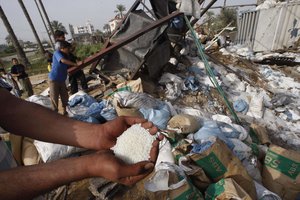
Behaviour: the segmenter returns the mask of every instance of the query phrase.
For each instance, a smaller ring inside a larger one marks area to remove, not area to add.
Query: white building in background
[[[112,32],[116,29],[118,25],[122,20],[122,18],[117,15],[116,14],[115,18],[109,21],[110,31]]]
[[[95,29],[94,31],[94,26],[89,22],[91,21],[88,21],[85,26],[73,26],[74,32],[74,34],[82,34],[87,33],[91,34],[94,33]]]

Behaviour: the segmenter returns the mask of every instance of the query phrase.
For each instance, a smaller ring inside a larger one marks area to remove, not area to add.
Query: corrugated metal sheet
[[[252,47],[255,36],[255,35],[257,24],[259,13],[259,11],[253,11],[249,12],[246,12],[241,15],[238,21],[238,32],[237,43],[242,44],[246,44]]]
[[[236,42],[239,44],[246,44],[256,52],[261,51],[268,51],[272,50],[283,49],[292,46],[299,39],[300,35],[300,2],[295,2],[287,4],[264,10],[256,11],[251,11],[242,13],[238,20],[238,34]]]

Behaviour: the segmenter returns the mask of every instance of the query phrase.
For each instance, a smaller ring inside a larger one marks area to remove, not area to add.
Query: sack
[[[252,200],[252,199],[245,191],[242,187],[238,185],[234,179],[228,178],[226,179],[222,179],[216,183],[210,185],[206,191],[205,194],[205,199],[208,200],[222,200],[233,199],[248,200]]]
[[[288,200],[295,199],[300,197],[300,153],[291,150],[287,150],[275,145],[271,145],[266,155],[264,162],[262,177],[263,177],[263,183],[266,188],[273,192],[277,194],[284,199]]]
[[[252,199],[256,199],[256,192],[254,183],[252,179],[248,174],[246,170],[243,166],[240,160],[235,156],[233,154],[224,142],[219,139],[215,139],[217,140],[211,145],[211,147],[204,151],[196,154],[191,155],[190,158],[200,166],[204,170],[208,177],[212,179],[216,182],[223,178],[232,178],[249,194]]]
[[[119,89],[126,87],[129,87],[131,92],[139,93],[143,93],[143,89],[142,82],[141,78],[139,78],[136,80],[126,81],[117,85],[116,88]]]
[[[195,117],[190,115],[184,114],[180,114],[171,118],[168,123],[168,129],[178,129],[184,134],[194,133],[200,129],[200,124]]]
[[[156,109],[154,108],[140,108],[139,110],[143,115],[144,118],[151,122],[160,129],[162,130],[166,129],[168,121],[169,121],[171,114],[169,110],[169,107],[165,104],[163,105],[162,105]]]
[[[24,137],[22,144],[22,159],[23,163],[25,166],[38,164],[40,161],[40,156],[36,148],[33,143],[34,141],[34,140],[30,138]]]
[[[201,193],[188,179],[182,169],[177,166],[177,165],[169,163],[161,163],[156,167],[156,171],[154,174],[149,180],[145,182],[145,189],[152,192],[165,191],[168,193],[166,198],[164,199],[175,200],[180,200],[184,199],[195,200],[202,200],[204,199]]]
[[[81,152],[86,151],[86,149],[70,146],[58,144],[51,143],[34,140],[34,144],[38,152],[41,157],[42,161],[45,163],[63,158],[65,158],[72,155],[72,154]]]
[[[281,200],[281,198],[279,196],[272,192],[268,190],[263,186],[260,184],[256,182],[255,181],[255,185],[258,199],[261,200]]]
[[[271,142],[268,136],[266,128],[255,124],[251,124],[251,126],[249,127],[251,127],[258,138],[260,144],[267,144],[267,145],[271,144]]]
[[[191,180],[194,185],[199,189],[204,192],[212,182],[207,176],[203,170],[202,168],[195,164],[194,163],[193,161],[189,160],[189,158],[185,157],[180,157],[179,161],[179,165],[181,169],[183,169],[185,173]]]
[[[119,102],[115,99],[114,98],[113,103],[114,107],[116,110],[118,116],[124,116],[139,117],[143,117],[143,115],[138,109],[138,108],[122,107]]]

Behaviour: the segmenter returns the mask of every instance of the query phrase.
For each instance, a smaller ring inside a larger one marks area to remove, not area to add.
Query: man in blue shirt
[[[63,110],[63,114],[66,115],[67,114],[66,109],[68,101],[68,95],[67,88],[65,82],[65,81],[67,77],[67,70],[68,66],[77,66],[77,64],[67,59],[67,57],[69,53],[71,45],[67,42],[65,41],[61,41],[60,44],[60,49],[55,51],[53,55],[52,64],[52,68],[49,74],[50,96],[51,101],[52,105],[54,111],[58,112],[58,100],[60,95],[62,103]]]

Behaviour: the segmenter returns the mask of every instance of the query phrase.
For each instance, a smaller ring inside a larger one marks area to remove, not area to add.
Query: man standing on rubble
[[[83,70],[79,69],[81,70],[78,70],[73,74],[69,76],[69,81],[71,86],[70,90],[71,89],[70,93],[73,94],[77,93],[78,91],[78,85],[77,80],[80,80],[82,88],[85,91],[87,91],[88,87],[87,83]],[[57,30],[54,35],[56,43],[55,44],[55,50],[59,50],[61,42],[65,41],[65,34],[63,31]],[[68,59],[73,62],[77,62],[77,58],[74,53],[75,49],[75,45],[76,44],[72,43],[70,52],[68,56]]]
[[[16,165],[12,160],[12,156],[2,140],[0,140],[0,199],[30,199],[65,184],[86,178],[93,177],[101,177],[127,185],[133,184],[146,177],[153,169],[157,157],[159,140],[156,140],[153,144],[149,161],[145,161],[130,165],[125,163],[114,156],[110,149],[116,143],[117,137],[133,124],[141,123],[144,128],[149,129],[150,134],[155,134],[157,130],[152,123],[140,118],[120,117],[114,120],[101,125],[97,124],[92,124],[74,120],[58,114],[37,104],[31,103],[15,97],[5,90],[6,86],[2,84],[0,79],[0,104],[1,108],[0,117],[0,126],[9,132],[48,142],[77,146],[82,148],[98,150],[98,152],[83,156],[59,160],[49,163],[23,167],[15,167]]]
[[[52,64],[52,68],[49,74],[49,75],[50,97],[52,105],[53,110],[57,112],[58,112],[58,100],[60,95],[63,111],[63,115],[67,114],[66,108],[68,103],[68,94],[67,87],[65,82],[67,78],[67,70],[68,66],[76,66],[77,64],[67,59],[68,55],[69,54],[71,45],[67,42],[65,41],[61,41],[60,44],[60,49],[55,51],[53,55]]]
[[[26,91],[27,98],[33,95],[33,91],[31,83],[29,78],[28,75],[25,70],[25,66],[22,64],[20,64],[17,58],[12,58],[13,67],[12,65],[11,70],[11,74],[12,76],[17,78],[18,81],[21,85],[23,90]]]

